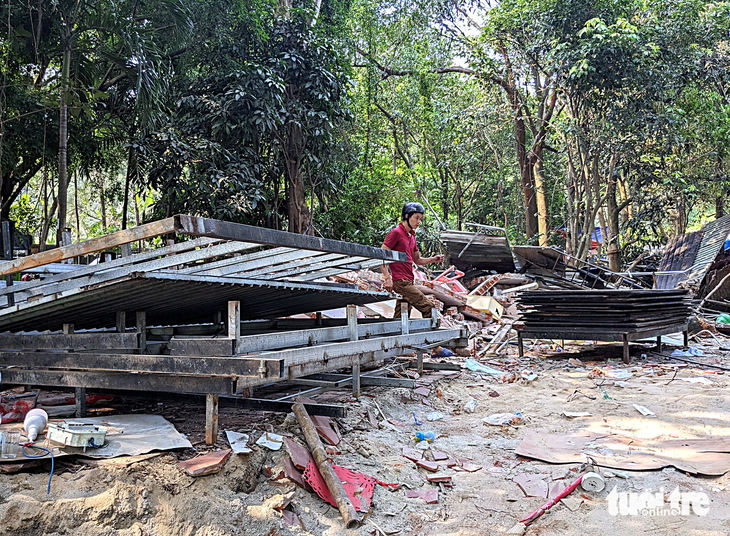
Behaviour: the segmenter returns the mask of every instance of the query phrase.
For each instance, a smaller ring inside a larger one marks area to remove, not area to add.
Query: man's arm
[[[413,254],[413,262],[417,265],[421,266],[426,265],[433,263],[442,263],[444,259],[444,255],[440,254],[432,257],[422,258],[420,256],[418,250],[415,250]]]
[[[388,292],[392,292],[393,288],[393,283],[391,275],[388,264],[384,263],[381,266],[381,271],[383,275],[383,286]],[[380,248],[387,250],[391,250],[384,244]]]

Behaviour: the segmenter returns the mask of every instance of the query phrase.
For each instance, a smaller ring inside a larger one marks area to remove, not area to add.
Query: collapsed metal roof
[[[73,324],[77,329],[115,326],[116,312],[146,312],[148,325],[165,325],[213,321],[215,313],[226,310],[228,301],[241,301],[241,319],[270,318],[342,307],[348,304],[364,304],[389,298],[387,293],[360,289],[352,285],[328,282],[326,277],[395,260],[405,260],[402,253],[377,248],[188,216],[177,216],[168,219],[24,258],[0,263],[0,272],[5,274],[28,270],[139,240],[173,232],[203,237],[93,265],[77,265],[76,269],[51,275],[41,280],[22,282],[0,290],[5,307],[0,309],[0,330],[58,330],[65,324]]]

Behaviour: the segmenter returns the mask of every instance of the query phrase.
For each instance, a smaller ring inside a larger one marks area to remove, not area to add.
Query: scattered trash
[[[721,313],[715,320],[715,322],[719,323],[730,324],[730,315],[726,313]]]
[[[526,527],[537,519],[558,502],[572,493],[580,484],[583,478],[583,475],[575,481],[561,492],[555,497],[550,499],[539,508],[520,521],[517,525],[508,531],[508,534],[524,534]]]
[[[506,372],[495,369],[481,364],[471,359],[467,359],[465,363],[466,367],[471,371],[501,376],[507,374]]]
[[[439,358],[452,357],[454,354],[450,349],[441,347],[440,346],[435,348],[433,354],[432,352],[432,357]]]
[[[630,378],[634,375],[627,370],[623,369],[617,369],[613,370],[608,370],[603,372],[607,378],[619,380],[625,380]]]
[[[436,438],[435,433],[432,431],[429,431],[425,432],[416,432],[414,438],[416,442],[423,442],[421,441],[431,442]]]
[[[605,487],[605,481],[601,475],[597,473],[593,472],[589,472],[584,474],[581,480],[581,486],[585,491],[594,492],[598,492],[602,491]]]
[[[426,417],[428,421],[435,421],[443,419],[446,416],[441,412],[435,411],[427,414]]]
[[[248,449],[247,444],[249,440],[249,435],[237,432],[231,431],[226,430],[225,433],[230,446],[232,450],[235,454],[249,454],[253,452],[249,447]]]
[[[569,418],[586,417],[593,416],[593,414],[589,412],[576,412],[564,411],[563,414],[564,416]]]
[[[272,433],[266,432],[262,434],[256,442],[257,445],[263,446],[269,449],[274,451],[278,451],[282,447],[283,443],[283,436]]]
[[[645,407],[637,404],[633,404],[633,407],[643,415],[646,416],[655,416],[656,414],[652,411]]]
[[[576,367],[580,367],[584,366],[583,362],[578,359],[574,358],[570,358],[569,360],[568,358],[568,364],[569,364]]]
[[[695,383],[711,385],[715,385],[713,384],[715,383],[706,378],[702,377],[696,377],[692,378],[678,378],[678,379],[686,382],[695,384]]]
[[[496,426],[507,425],[515,425],[521,423],[523,419],[522,415],[518,411],[513,414],[507,413],[503,413],[493,414],[483,419],[483,422],[487,424]]]
[[[534,380],[538,378],[538,374],[534,372],[530,371],[522,371],[521,376],[522,379],[528,382],[534,381]]]
[[[522,490],[526,497],[535,497],[546,498],[548,494],[548,486],[544,479],[545,475],[523,473],[514,477],[513,480],[520,488]]]
[[[415,412],[412,412],[413,417],[416,425],[420,426],[424,423],[422,423],[418,420]]]
[[[689,347],[687,350],[676,349],[672,352],[671,356],[684,357],[705,356],[704,352],[698,348]]]
[[[472,398],[471,400],[464,405],[463,409],[468,413],[472,413],[475,411],[476,405],[476,399]]]

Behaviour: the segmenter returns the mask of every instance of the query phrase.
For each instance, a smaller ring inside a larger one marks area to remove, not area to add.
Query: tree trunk
[[[548,246],[549,231],[548,226],[548,215],[547,198],[544,179],[542,160],[541,156],[535,160],[534,169],[534,174],[535,192],[537,212],[537,219],[539,238],[539,246]]]
[[[63,244],[62,234],[67,225],[67,207],[68,185],[67,157],[68,151],[68,116],[67,103],[70,81],[70,73],[71,51],[70,35],[67,35],[65,41],[62,70],[62,85],[60,99],[59,134],[59,148],[58,155],[59,163],[58,194],[57,198],[58,204],[58,226],[56,243],[59,245]]]
[[[127,169],[126,172],[124,194],[122,214],[122,230],[127,229],[127,215],[128,211],[130,187],[133,176],[136,172],[136,166],[137,164],[135,148],[130,144],[128,151]]]
[[[289,225],[289,231],[299,234],[306,234],[313,235],[312,216],[306,202],[302,166],[302,159],[304,147],[304,139],[300,124],[292,122],[288,126],[286,154],[286,165],[288,182],[287,189]]]
[[[609,269],[618,273],[621,269],[621,254],[619,242],[620,219],[620,212],[617,200],[617,178],[614,172],[617,155],[613,154],[611,157],[611,162],[608,173],[606,198],[607,214],[607,235],[606,240],[608,245],[607,250],[609,265]]]

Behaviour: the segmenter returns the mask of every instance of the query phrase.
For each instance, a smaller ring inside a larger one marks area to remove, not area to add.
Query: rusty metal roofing
[[[702,229],[702,241],[698,250],[688,277],[690,279],[702,280],[708,268],[715,260],[730,232],[730,215],[726,215],[707,224]]]
[[[148,325],[165,325],[213,321],[213,315],[227,309],[227,301],[240,301],[242,319],[259,319],[339,308],[349,304],[363,304],[389,298],[387,293],[357,289],[355,285],[329,282],[327,277],[396,260],[406,260],[403,253],[351,243],[312,237],[201,218],[180,215],[171,218],[28,257],[0,263],[0,272],[9,273],[28,271],[41,272],[42,279],[18,282],[7,288],[0,288],[0,330],[58,330],[65,324],[73,324],[77,329],[115,326],[116,312],[146,312]],[[108,248],[154,237],[171,230],[195,238],[92,265],[78,265],[61,273],[43,273],[44,267],[82,255],[103,252]]]
[[[64,323],[73,323],[76,329],[87,328],[114,327],[117,311],[127,311],[129,322],[134,323],[134,312],[146,311],[148,325],[169,325],[212,321],[217,312],[227,310],[227,301],[241,301],[241,320],[272,318],[343,307],[349,304],[359,305],[388,299],[388,293],[361,290],[349,284],[270,281],[239,278],[202,276],[169,272],[134,272],[117,279],[86,288],[80,288],[0,310],[0,331],[59,330]]]
[[[676,288],[679,283],[687,279],[689,270],[693,265],[702,241],[703,233],[700,231],[676,236],[670,239],[666,246],[658,268],[658,272],[683,272],[672,274],[661,274],[656,276],[655,287],[658,289],[671,289]]]
[[[481,230],[475,233],[471,232],[447,230],[442,231],[440,238],[447,249],[451,264],[462,270],[478,269],[487,271],[493,270],[499,273],[514,272],[515,266],[511,249],[506,234],[500,229],[499,231]]]

